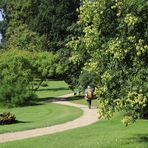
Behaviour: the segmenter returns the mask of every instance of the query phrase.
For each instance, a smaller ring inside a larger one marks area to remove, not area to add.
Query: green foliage
[[[37,0],[34,2],[37,5],[36,9],[36,14],[31,16],[29,24],[29,26],[32,30],[37,32],[47,37],[46,42],[46,47],[50,50],[56,51],[65,45],[64,44],[65,39],[69,33],[66,28],[76,21],[77,17],[76,9],[79,7],[79,0],[73,0],[69,1],[65,0],[59,0],[55,1],[51,0]]]
[[[41,52],[33,52],[31,57],[30,55],[30,60],[31,64],[33,67],[33,71],[32,71],[35,77],[38,78],[43,79],[48,77],[49,78],[54,76],[54,75],[62,73],[60,66],[58,63],[58,60],[57,55],[49,52],[45,52],[39,51]]]
[[[27,25],[21,25],[14,29],[14,27],[10,27],[8,28],[6,34],[4,35],[6,35],[8,39],[5,45],[5,48],[10,49],[17,49],[32,51],[43,50],[44,48],[43,46],[45,38],[44,36],[41,36],[35,32],[34,32],[30,30],[29,30]]]
[[[72,77],[80,74],[74,74],[77,67],[71,71],[72,76],[66,75],[69,73],[69,69],[67,69],[67,65],[73,66],[68,61],[67,54],[70,52],[64,46],[66,37],[71,33],[68,27],[72,25],[77,19],[78,12],[76,12],[76,8],[78,8],[80,4],[80,0],[71,0],[73,1],[61,0],[56,1],[50,0],[10,0],[6,1],[1,0],[0,6],[4,12],[4,20],[0,28],[3,34],[3,46],[7,49],[16,49],[21,50],[36,51],[40,50],[45,51],[45,50],[52,51],[56,51],[60,49],[63,52],[59,52],[59,60],[61,64],[60,66],[57,66],[56,70],[59,74],[54,76],[61,79],[67,77]],[[50,66],[44,66],[40,64],[36,63],[36,59],[34,64],[33,62],[34,71],[33,75],[42,75],[43,77],[47,76],[48,68]],[[47,62],[45,65],[49,64],[45,59],[43,63]],[[60,76],[64,71],[66,74]],[[53,70],[50,68],[51,71],[55,71]],[[41,84],[39,82],[38,86]],[[53,73],[55,72],[50,72]],[[40,76],[35,76],[38,77]],[[70,79],[65,79],[68,80]]]
[[[78,88],[82,90],[83,92],[85,88],[86,89],[89,84],[92,88],[95,88],[97,86],[98,78],[97,80],[97,75],[94,73],[90,73],[86,71],[86,72],[81,73],[79,79],[78,78],[79,82],[78,84],[80,88]]]
[[[71,49],[71,55],[70,59],[74,64],[74,65],[82,63],[80,71],[80,76],[79,76],[81,84],[79,84],[84,86],[83,81],[87,84],[89,80],[85,82],[85,74],[90,73],[90,79],[92,74],[96,75],[92,81],[97,77],[97,81],[95,82],[96,90],[96,94],[98,98],[99,102],[100,110],[99,110],[102,117],[110,118],[115,111],[122,109],[126,110],[130,116],[134,119],[140,117],[144,117],[148,116],[147,112],[148,104],[148,87],[147,83],[148,81],[147,77],[148,73],[148,64],[147,60],[148,56],[148,42],[147,44],[148,36],[148,27],[147,29],[148,21],[148,15],[147,17],[148,9],[148,4],[146,0],[130,0],[126,1],[114,0],[95,0],[91,2],[88,0],[86,0],[79,10],[80,14],[77,24],[83,27],[83,34],[73,36],[71,40],[66,46]]]
[[[17,40],[19,41],[23,40],[23,45],[24,43],[26,48],[26,42],[30,44],[32,40],[34,41],[32,44],[38,40],[40,40],[38,36],[40,36],[42,41],[42,36],[44,36],[44,42],[40,45],[41,42],[38,43],[39,46],[43,45],[44,49],[53,50],[51,51],[56,51],[65,45],[64,44],[65,39],[69,33],[66,28],[72,24],[72,23],[76,21],[77,17],[77,13],[75,9],[79,7],[79,0],[73,0],[69,1],[65,0],[60,0],[56,1],[50,0],[10,0],[6,1],[3,1],[1,5],[4,11],[5,17],[4,16],[5,19],[1,28],[1,30],[5,30],[3,32],[6,42],[11,36],[10,42],[11,40],[15,40],[18,44],[18,42],[16,41],[19,36],[21,36],[21,38]],[[35,36],[35,31],[37,35],[37,36],[28,41],[29,38]],[[24,25],[26,25],[24,30]],[[8,35],[8,31],[10,35],[12,36]],[[22,32],[18,31],[22,30]],[[12,38],[15,37],[15,39]],[[28,32],[29,29],[29,34]]]
[[[26,56],[23,54],[27,54],[25,52],[11,51],[7,52],[5,52],[0,54],[0,71],[1,69],[0,78],[0,86],[1,84],[0,93],[0,101],[5,104],[9,106],[13,106],[24,105],[30,103],[34,98],[34,96],[27,88],[29,85],[31,78],[31,70],[28,68],[31,66],[27,59],[26,59],[22,56]]]
[[[9,112],[6,113],[5,111],[4,113],[0,114],[0,125],[9,124],[15,123],[16,122],[16,118],[15,115],[14,115]]]
[[[52,77],[58,73],[59,66],[56,62],[57,59],[56,56],[51,53],[45,52],[32,52],[20,50],[11,50],[13,49],[4,52],[1,52],[0,57],[0,71],[1,69],[0,78],[0,86],[1,84],[0,93],[0,102],[9,106],[17,106],[30,104],[34,100],[36,96],[35,97],[34,91],[37,91],[40,86],[45,79]],[[33,82],[33,81],[38,78],[39,79],[38,86],[37,84],[35,88]]]

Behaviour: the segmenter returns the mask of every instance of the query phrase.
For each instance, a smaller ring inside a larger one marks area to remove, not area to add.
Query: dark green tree
[[[49,49],[49,50],[53,50],[57,51],[59,49],[64,46],[64,41],[67,36],[69,33],[66,28],[72,25],[72,23],[76,22],[78,13],[77,15],[76,9],[79,7],[79,0],[55,0],[42,0],[39,2],[38,0],[39,5],[38,6],[38,11],[31,19],[29,26],[32,30],[38,32],[38,33],[46,35],[47,39],[47,40],[46,44]]]
[[[11,30],[12,34],[15,29],[19,26],[26,24],[28,27],[28,29],[34,32],[38,33],[42,36],[43,34],[46,38],[45,39],[44,47],[49,50],[56,51],[61,48],[64,47],[64,43],[65,39],[69,33],[67,30],[67,27],[72,25],[72,23],[76,22],[77,16],[78,15],[76,11],[76,10],[79,6],[80,2],[79,0],[49,0],[6,0],[8,1],[3,0],[2,2],[1,0],[1,8],[3,9],[5,16],[5,29],[3,28],[5,31],[2,33],[6,34],[6,40],[10,37],[10,33],[8,36],[6,32]]]

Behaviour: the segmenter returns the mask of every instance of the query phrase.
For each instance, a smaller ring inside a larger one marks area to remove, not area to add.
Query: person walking
[[[93,90],[90,86],[87,86],[86,90],[85,88],[85,93],[84,97],[85,95],[85,100],[86,100],[88,104],[88,108],[91,109],[91,107],[93,96]]]

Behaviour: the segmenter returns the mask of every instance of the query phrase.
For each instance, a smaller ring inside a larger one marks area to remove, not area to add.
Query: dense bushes
[[[9,124],[15,123],[16,122],[16,118],[15,115],[11,114],[10,112],[6,113],[5,112],[1,114],[0,115],[0,125]]]

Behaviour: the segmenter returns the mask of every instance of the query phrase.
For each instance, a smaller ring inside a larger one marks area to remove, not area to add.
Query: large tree
[[[76,10],[79,6],[80,3],[79,0],[49,0],[10,0],[4,1],[6,0],[1,0],[1,7],[3,10],[5,15],[4,16],[4,22],[3,33],[5,38],[6,36],[6,41],[12,35],[13,35],[15,31],[18,27],[23,25],[27,25],[28,29],[39,34],[40,36],[44,35],[44,39],[45,41],[43,44],[45,49],[56,51],[64,46],[64,43],[65,39],[69,33],[66,28],[71,25],[75,22],[77,18],[77,14]]]
[[[132,116],[134,119],[138,117],[146,117],[148,114],[148,78],[147,80],[148,72],[148,8],[148,4],[147,0],[92,0],[94,1],[85,0],[83,4],[80,8],[80,12],[79,19],[77,24],[83,28],[83,32],[79,35],[73,36],[71,40],[67,45],[71,50],[71,55],[70,60],[76,65],[80,65],[82,62],[78,82],[80,86],[84,87],[86,83],[86,85],[91,82],[93,86],[96,86],[96,94],[99,101],[100,110],[100,116],[109,118],[116,110],[123,109],[127,111],[129,116]],[[131,117],[127,117],[123,121],[127,123],[130,118]]]

